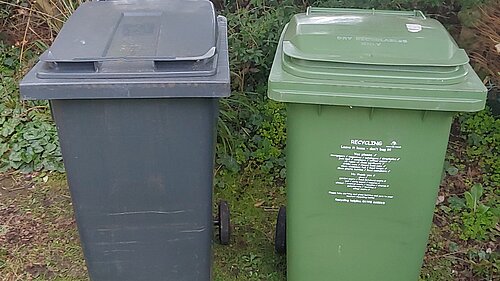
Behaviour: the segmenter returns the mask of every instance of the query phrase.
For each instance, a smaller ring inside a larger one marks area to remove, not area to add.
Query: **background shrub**
[[[283,105],[268,100],[266,96],[268,76],[281,31],[292,15],[305,10],[307,6],[376,8],[383,9],[421,9],[445,23],[456,36],[460,37],[460,31],[455,28],[461,21],[470,21],[474,14],[465,12],[474,9],[485,0],[441,0],[351,0],[347,1],[323,0],[212,0],[228,19],[228,35],[230,50],[230,62],[233,94],[229,99],[222,100],[217,149],[217,163],[229,173],[237,172],[246,167],[252,167],[262,171],[271,179],[282,178],[285,172],[284,161],[284,154],[286,135],[285,127],[286,113]],[[38,53],[43,51],[60,28],[61,24],[82,0],[37,1],[31,6],[29,1],[17,0],[10,0],[0,7],[1,20],[16,22],[13,18],[30,16],[22,7],[30,7],[33,11],[33,20],[47,36],[40,38],[28,32],[23,37],[9,41],[17,43],[18,47],[11,47],[2,43],[1,85],[2,113],[0,120],[0,169],[19,169],[25,172],[42,169],[62,170],[61,158],[56,134],[50,116],[48,105],[44,102],[19,102],[17,83],[23,72],[20,61],[24,62],[24,68],[29,66]],[[487,112],[478,114],[462,115],[465,132],[481,130],[471,135],[472,140],[479,141],[481,145],[469,152],[478,157],[484,155],[497,155],[498,151],[490,151],[497,144],[492,142],[498,135],[494,135],[480,139],[473,136],[483,134],[485,129],[478,126],[473,128],[477,118],[489,123],[480,125],[491,130],[495,128],[497,119]],[[490,156],[481,161],[486,166],[496,170],[498,164]],[[31,44],[24,39],[31,39],[36,44]]]

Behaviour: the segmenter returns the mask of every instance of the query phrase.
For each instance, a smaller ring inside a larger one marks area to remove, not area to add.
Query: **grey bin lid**
[[[119,1],[98,1],[86,2],[79,6],[65,24],[50,48],[40,56],[40,60],[21,83],[21,96],[26,99],[105,98],[130,97],[132,88],[147,84],[149,89],[155,88],[154,84],[173,87],[177,83],[181,88],[189,85],[198,87],[198,94],[191,93],[190,96],[227,96],[229,92],[229,76],[227,52],[227,30],[225,18],[217,16],[212,3],[207,0],[121,0]],[[85,85],[93,85],[96,92],[99,87],[107,88],[108,94],[90,93],[90,87],[77,96],[63,93],[56,97],[54,89],[77,90]],[[217,93],[215,88],[204,95],[201,91],[203,83],[222,86],[223,93]],[[122,94],[113,94],[110,88],[119,84],[122,89],[125,84],[131,86]],[[43,91],[43,86],[50,87],[51,94],[34,93],[36,87]],[[173,96],[167,93],[158,94],[145,93],[139,97]],[[177,87],[182,92],[173,95],[181,95],[183,90]]]
[[[37,75],[42,78],[60,77],[101,78],[160,76],[186,76],[213,75],[215,71],[217,36],[217,25],[216,14],[210,1],[189,1],[111,1],[89,2],[82,4],[66,23],[53,44],[39,59],[47,64]]]

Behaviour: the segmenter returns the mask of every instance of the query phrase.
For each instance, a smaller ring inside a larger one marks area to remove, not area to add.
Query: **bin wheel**
[[[275,237],[275,251],[279,254],[286,254],[286,207],[282,206],[279,210],[277,218]]]
[[[220,201],[218,207],[218,225],[219,241],[221,245],[228,245],[230,241],[230,213],[228,203],[225,201]]]

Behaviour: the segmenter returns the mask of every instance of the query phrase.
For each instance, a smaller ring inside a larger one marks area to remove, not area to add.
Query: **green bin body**
[[[269,79],[269,98],[287,103],[287,257],[289,281],[414,281],[418,278],[425,250],[442,173],[449,132],[454,113],[462,111],[470,112],[481,110],[485,104],[486,89],[468,63],[468,57],[456,44],[441,24],[417,11],[405,12],[366,10],[310,8],[307,13],[294,16],[283,32]]]

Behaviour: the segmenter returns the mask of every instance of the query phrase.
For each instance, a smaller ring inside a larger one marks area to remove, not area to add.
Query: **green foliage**
[[[500,252],[494,251],[490,248],[478,250],[473,249],[467,252],[468,259],[472,261],[472,270],[475,276],[482,277],[480,280],[495,280],[498,276],[500,257]]]
[[[262,272],[263,270],[261,269],[264,262],[266,262],[263,257],[252,253],[241,256],[240,263],[242,271],[242,277],[244,277],[244,280],[252,281],[269,280],[269,281],[274,280],[280,280],[278,272],[266,273]]]
[[[473,160],[478,160],[484,171],[488,173],[489,177],[487,178],[488,184],[498,185],[500,182],[500,158],[498,157],[500,144],[500,119],[493,117],[489,108],[477,113],[473,113],[461,114],[459,118],[461,125],[461,129],[467,140],[468,145],[466,153],[469,158]]]
[[[228,19],[228,33],[233,93],[231,98],[222,101],[219,128],[219,141],[217,147],[217,162],[225,167],[227,172],[237,172],[248,166],[255,166],[271,178],[283,178],[285,173],[284,160],[284,152],[286,136],[285,127],[286,118],[283,105],[268,101],[266,97],[266,83],[282,28],[292,15],[303,10],[308,6],[397,8],[404,9],[436,6],[439,1],[433,0],[410,1],[406,0],[373,0],[369,1],[353,0],[347,2],[327,0],[309,1],[279,0],[231,0],[226,2],[225,8],[222,12]],[[11,110],[3,111],[0,131],[1,137],[2,169],[17,168],[28,171],[44,168],[62,170],[56,133],[47,113],[46,103],[19,103],[14,73],[19,71],[16,54],[3,51],[2,84],[2,104]],[[24,130],[31,131],[24,135]],[[55,144],[57,149],[52,150]]]
[[[498,218],[490,211],[490,207],[483,204],[479,201],[483,193],[483,189],[481,185],[477,184],[472,187],[470,192],[465,192],[466,204],[466,210],[462,213],[463,227],[463,231],[460,236],[464,240],[472,239],[479,240],[485,240],[487,237],[487,233],[494,228],[498,220]]]
[[[0,76],[1,80],[0,85],[0,170],[17,169],[26,173],[43,169],[52,170],[63,171],[62,159],[55,127],[51,120],[47,104],[44,102],[21,102],[19,96],[17,87],[18,79],[16,75],[20,72],[19,53],[19,49],[0,44]]]
[[[270,180],[278,178],[284,178],[285,172],[285,158],[284,152],[286,133],[285,129],[286,125],[285,110],[284,105],[270,100],[261,101],[257,98],[258,94],[248,94],[237,97],[251,103],[250,107],[239,108],[243,110],[236,111],[237,116],[233,119],[231,123],[227,122],[231,127],[232,137],[231,153],[223,149],[223,144],[219,141],[217,153],[217,163],[223,165],[226,169],[220,173],[228,172],[233,173],[240,172],[243,168],[252,167],[257,169]]]
[[[481,184],[474,184],[470,190],[464,193],[464,199],[454,196],[449,198],[448,202],[453,210],[460,212],[461,224],[461,229],[460,238],[464,240],[474,239],[475,240],[485,240],[490,238],[489,235],[493,235],[495,227],[499,221],[498,208],[493,209],[489,206],[486,205],[481,202],[481,197],[483,196],[484,190]]]
[[[285,107],[283,103],[276,102],[269,99],[266,103],[261,106],[261,110],[269,115],[267,120],[263,120],[259,129],[259,134],[263,137],[269,140],[273,146],[278,147],[285,143],[286,137],[285,131],[286,129]]]
[[[280,260],[281,271],[276,272],[276,256],[272,250],[271,240],[273,234],[269,227],[275,220],[275,212],[263,212],[260,206],[267,206],[271,210],[284,203],[283,181],[285,173],[286,113],[284,105],[267,99],[266,94],[268,76],[281,30],[293,13],[305,11],[306,6],[339,7],[357,7],[387,9],[421,9],[429,13],[443,13],[443,18],[483,0],[440,1],[436,0],[352,0],[348,1],[320,0],[228,0],[222,13],[228,18],[231,73],[233,93],[231,97],[221,101],[216,160],[220,168],[215,179],[216,197],[229,199],[234,212],[233,221],[236,242],[230,247],[216,251],[218,265],[213,268],[221,275],[215,280],[284,280],[286,260]],[[472,188],[463,195],[453,196],[440,206],[455,227],[451,239],[458,233],[463,240],[496,240],[499,214],[498,186],[500,172],[498,150],[500,128],[499,121],[493,117],[488,109],[479,113],[461,114],[459,118],[468,145],[464,154],[457,158],[464,161],[452,161],[444,168],[447,175],[460,177],[469,163],[479,162],[484,176],[480,181],[483,185],[471,185],[472,179],[463,180]],[[51,120],[46,102],[20,102],[17,85],[22,72],[19,62],[19,49],[0,45],[0,169],[19,169],[26,172],[39,169],[62,170],[62,165],[55,127]],[[453,271],[461,266],[453,259],[455,254],[464,253],[475,275],[491,280],[498,275],[498,253],[488,251],[488,246],[481,249],[465,249],[450,240],[429,245],[429,253],[443,257],[421,275],[427,280],[454,280],[457,276]],[[6,255],[0,248],[0,269],[5,265]],[[442,255],[444,250],[454,255]],[[446,240],[451,238],[446,232]]]
[[[255,160],[261,167],[264,172],[279,172],[279,176],[284,178],[285,174],[284,166],[285,162],[284,155],[284,149],[286,137],[286,125],[285,108],[283,104],[275,102],[271,100],[267,100],[265,103],[259,106],[259,112],[262,114],[254,116],[253,121],[254,125],[258,128],[257,133],[253,139],[254,141],[254,151],[252,155]]]
[[[448,199],[449,206],[454,212],[459,214],[460,223],[455,224],[455,229],[460,231],[460,238],[464,240],[486,240],[499,235],[496,227],[499,221],[500,214],[500,196],[498,186],[500,182],[500,160],[499,156],[500,134],[500,120],[493,115],[488,107],[481,112],[460,114],[458,118],[461,128],[461,133],[466,141],[466,148],[461,160],[467,163],[478,163],[481,169],[482,175],[482,184],[474,184],[469,191],[465,192],[463,198],[457,196],[453,196]],[[447,167],[451,172],[455,172],[453,168]]]
[[[221,173],[236,173],[247,167],[253,167],[262,172],[270,180],[277,178],[284,178],[285,172],[284,150],[286,137],[285,126],[286,121],[284,105],[268,100],[266,96],[267,88],[267,79],[282,28],[292,15],[299,11],[299,7],[292,1],[272,1],[255,0],[244,3],[230,3],[224,13],[228,20],[228,36],[230,51],[230,62],[233,93],[229,102],[223,100],[221,108],[221,119],[219,123],[219,132],[220,136],[217,148],[217,163],[225,168]]]
[[[261,95],[265,93],[265,86],[281,31],[283,27],[292,15],[298,11],[297,7],[290,4],[291,1],[285,1],[278,9],[277,1],[258,1],[252,0],[250,4],[249,8],[232,10],[228,8],[224,13],[228,20],[228,33],[230,61],[230,66],[232,73],[232,85],[235,90],[239,92],[259,92]],[[266,2],[274,2],[276,6],[268,6],[264,4]]]
[[[11,16],[13,9],[14,11],[14,6],[6,4],[0,4],[0,24],[3,19],[7,19],[10,15]],[[13,4],[23,5],[25,3],[17,3],[20,1],[14,0],[7,0],[6,2]],[[0,33],[1,35],[1,31]]]
[[[248,254],[250,255],[244,255],[242,258],[243,269],[245,272],[248,279],[249,280],[262,280],[260,275],[259,268],[261,266],[262,262],[261,258],[259,256],[252,254]]]
[[[440,1],[436,0],[372,0],[368,1],[358,0],[343,1],[333,0],[300,1],[288,0],[230,0],[225,2],[225,9],[223,13],[228,19],[228,35],[230,52],[230,65],[232,77],[233,100],[245,103],[248,107],[244,108],[240,107],[238,112],[227,111],[221,114],[219,125],[221,136],[218,140],[224,144],[218,144],[217,162],[225,167],[227,172],[237,172],[246,166],[257,166],[271,178],[284,177],[285,172],[283,151],[285,146],[286,135],[283,124],[285,124],[285,109],[275,111],[267,100],[266,95],[266,82],[270,70],[281,31],[292,15],[299,12],[304,12],[307,6],[334,7],[349,7],[391,9],[416,9],[431,10],[444,9],[448,11],[457,11],[463,1],[481,2],[483,0]],[[223,103],[222,110],[227,107]],[[451,168],[449,172],[455,172]]]
[[[491,231],[496,224],[498,220],[492,213],[488,211],[488,207],[484,205],[479,205],[482,207],[477,211],[473,212],[469,210],[462,214],[463,226],[463,231],[460,235],[460,239],[467,240],[471,239],[476,240],[485,240],[489,238],[487,234]]]

